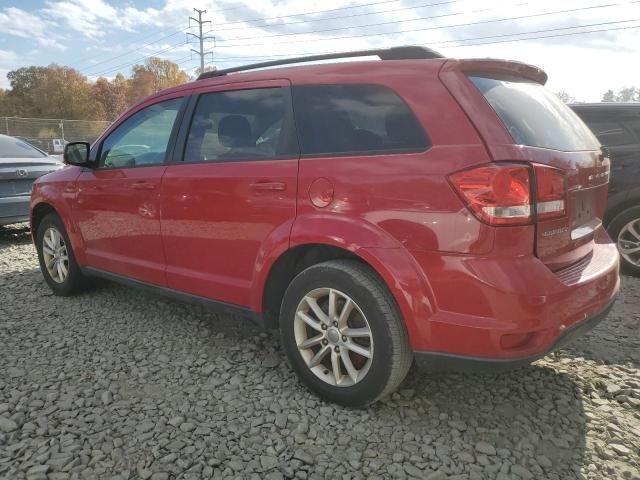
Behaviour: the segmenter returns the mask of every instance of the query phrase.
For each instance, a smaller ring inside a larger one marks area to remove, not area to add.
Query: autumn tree
[[[113,120],[126,110],[128,106],[128,101],[127,97],[129,88],[128,82],[121,73],[118,73],[115,78],[111,81],[103,77],[98,78],[92,87],[92,96],[94,100],[100,103],[105,113],[106,120]]]
[[[11,88],[0,92],[0,116],[10,116],[96,120],[113,120],[131,105],[160,90],[187,82],[191,79],[176,63],[151,56],[144,65],[135,65],[130,79],[119,74],[111,80],[101,77],[93,84],[83,75],[73,68],[52,64],[46,67],[38,66],[25,67],[10,71],[7,75]]]
[[[133,74],[129,82],[129,86],[128,99],[130,104],[136,103],[149,95],[157,92],[163,89],[189,82],[190,78],[176,63],[155,57],[150,57],[144,65],[135,65],[133,68]]]
[[[52,64],[47,67],[24,67],[8,73],[7,77],[10,83],[11,89],[7,94],[14,115],[21,116],[44,118],[90,119],[102,118],[104,114],[101,107],[91,100],[91,85],[86,77],[76,70],[69,67]]]

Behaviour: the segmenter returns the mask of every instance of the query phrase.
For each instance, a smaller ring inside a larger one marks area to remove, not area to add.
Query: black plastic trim
[[[91,267],[81,267],[82,274],[101,278],[139,289],[150,293],[159,295],[176,300],[202,306],[221,314],[237,315],[252,321],[259,326],[265,328],[264,320],[262,315],[248,308],[226,303],[160,286],[155,285],[140,281],[124,276]]]
[[[360,57],[367,56],[377,56],[382,60],[397,60],[424,59],[445,58],[441,54],[429,48],[418,46],[402,46],[385,49],[376,49],[357,51],[306,56],[263,62],[220,70],[205,72],[200,75],[196,80],[201,80],[226,75],[226,74],[269,67],[311,62],[325,60]]]
[[[606,318],[615,303],[615,298],[602,310],[585,320],[573,326],[561,334],[556,340],[551,347],[544,351],[530,356],[505,359],[501,358],[493,358],[475,357],[435,352],[414,352],[415,361],[419,367],[429,371],[446,372],[487,373],[494,373],[524,367],[556,350],[561,348],[576,338],[587,333]]]

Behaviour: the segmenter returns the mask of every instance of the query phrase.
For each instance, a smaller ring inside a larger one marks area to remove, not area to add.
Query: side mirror
[[[89,158],[90,144],[87,142],[71,142],[65,145],[63,158],[65,163],[70,165],[81,166],[89,166]]]

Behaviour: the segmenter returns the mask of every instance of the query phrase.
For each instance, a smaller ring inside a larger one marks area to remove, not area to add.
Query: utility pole
[[[203,36],[203,24],[212,22],[209,20],[202,20],[202,16],[207,10],[201,10],[194,8],[193,10],[198,13],[198,18],[190,17],[189,16],[189,20],[192,20],[198,24],[199,30],[199,35],[190,32],[186,33],[198,39],[200,47],[199,51],[192,48],[191,51],[194,52],[200,56],[200,73],[204,73],[204,58],[205,54],[204,49],[204,41],[208,39],[215,39],[215,37],[208,36],[208,37]]]

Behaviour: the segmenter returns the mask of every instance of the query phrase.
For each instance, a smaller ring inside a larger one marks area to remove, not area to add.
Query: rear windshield
[[[566,151],[599,150],[600,143],[578,116],[555,95],[539,84],[528,80],[513,78],[492,78],[471,76],[470,79],[481,92],[500,118],[517,144]]]
[[[28,143],[16,138],[7,136],[0,136],[0,158],[41,158],[46,156],[45,154]]]

